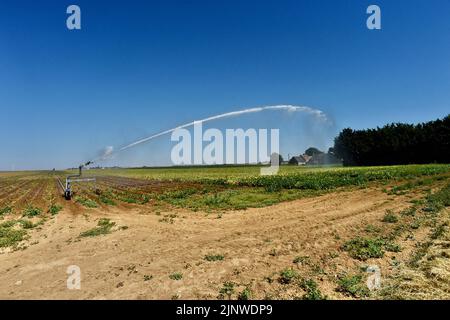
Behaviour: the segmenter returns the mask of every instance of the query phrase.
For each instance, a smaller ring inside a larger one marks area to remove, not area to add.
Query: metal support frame
[[[72,189],[72,183],[77,182],[89,182],[96,181],[96,178],[82,178],[82,169],[92,163],[91,161],[79,166],[79,173],[75,175],[70,175],[66,177],[66,180],[64,188],[63,187],[64,192],[64,196],[66,200],[71,200],[73,194]],[[61,181],[60,184],[61,186]]]

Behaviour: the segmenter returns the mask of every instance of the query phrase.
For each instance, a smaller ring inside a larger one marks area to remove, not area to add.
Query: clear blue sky
[[[321,109],[334,118],[337,131],[344,127],[363,128],[379,126],[389,122],[422,122],[445,116],[450,110],[450,0],[330,1],[236,1],[91,1],[18,1],[0,2],[0,170],[45,168],[73,166],[95,155],[98,150],[107,145],[122,145],[135,139],[179,124],[219,113],[255,106],[279,104],[307,105]],[[378,4],[382,11],[382,31],[371,31],[366,28],[366,9],[369,4]],[[82,13],[82,30],[70,31],[66,28],[66,7],[71,4],[80,5]],[[142,155],[130,153],[128,160],[137,157],[129,163],[158,164],[158,159],[143,161]],[[289,146],[285,151],[293,153],[301,151]]]

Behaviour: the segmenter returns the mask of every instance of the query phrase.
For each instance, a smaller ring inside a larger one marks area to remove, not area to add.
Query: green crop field
[[[414,185],[426,184],[430,181],[447,179],[450,172],[450,165],[431,164],[425,165],[392,166],[378,167],[317,167],[281,166],[278,174],[270,176],[260,176],[260,166],[187,167],[169,168],[115,169],[99,169],[89,170],[87,176],[109,177],[168,182],[178,182],[177,188],[168,189],[157,188],[149,192],[132,192],[133,181],[127,181],[127,191],[119,195],[113,191],[108,195],[115,200],[136,203],[153,199],[159,203],[197,210],[216,210],[239,209],[268,206],[277,203],[317,195],[335,190],[339,188],[352,187],[364,188],[374,183],[383,184],[404,181],[410,181]]]
[[[382,166],[374,167],[349,167],[323,166],[319,167],[309,166],[295,166],[287,165],[281,166],[277,175],[269,178],[260,176],[260,170],[261,166],[252,165],[242,166],[216,166],[194,167],[147,168],[134,168],[126,169],[122,168],[114,169],[92,169],[88,171],[88,175],[107,175],[127,177],[131,178],[165,180],[196,181],[226,182],[233,183],[243,182],[247,184],[252,184],[251,181],[259,181],[254,184],[263,184],[262,181],[266,180],[271,181],[275,180],[286,181],[290,179],[303,179],[307,176],[316,179],[328,179],[339,180],[348,177],[361,177],[368,180],[375,180],[397,178],[405,178],[426,175],[432,175],[441,173],[450,172],[450,165],[446,164],[431,164],[427,165]]]

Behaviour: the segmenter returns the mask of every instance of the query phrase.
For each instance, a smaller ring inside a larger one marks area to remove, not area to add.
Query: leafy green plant
[[[429,194],[426,198],[426,205],[423,209],[423,211],[436,214],[437,213],[441,211],[444,207],[446,207],[450,206],[450,184],[448,184],[440,190],[432,194]]]
[[[151,275],[144,275],[144,281],[148,281],[152,279],[154,277]]]
[[[14,226],[15,224],[16,226],[17,221],[15,220],[8,220],[10,221],[6,221],[0,224],[0,228],[10,228]]]
[[[7,206],[0,209],[0,215],[8,214],[12,212],[13,210],[14,209],[10,206]]]
[[[400,245],[390,242],[386,242],[384,245],[385,250],[389,252],[401,252],[402,249]]]
[[[224,260],[224,256],[220,254],[214,255],[213,255],[209,254],[211,255],[207,255],[203,258],[207,261],[219,261]]]
[[[250,288],[248,287],[246,287],[243,291],[239,293],[238,298],[238,300],[250,300],[252,296],[252,292]]]
[[[288,284],[297,279],[299,275],[298,274],[296,271],[290,268],[286,268],[280,272],[279,282],[283,284]]]
[[[119,197],[119,199],[120,201],[133,204],[138,203],[138,200],[137,199],[125,196],[123,197]]]
[[[231,297],[234,293],[234,288],[235,284],[232,282],[225,282],[224,281],[223,286],[219,291],[219,299],[223,299],[226,295],[228,299],[231,299]]]
[[[17,221],[11,220],[12,221],[5,222],[1,224],[0,225],[0,248],[5,247],[13,247],[17,245],[17,244],[25,239],[26,231],[22,229],[23,230],[17,230],[13,229],[14,225],[18,222]]]
[[[145,204],[149,202],[150,201],[150,197],[147,195],[143,194],[142,196],[141,194],[140,201],[139,203],[141,204]]]
[[[362,275],[354,275],[350,276],[344,276],[338,280],[338,286],[336,291],[358,298],[365,297],[369,295],[369,290],[365,284],[362,280]]]
[[[385,242],[382,239],[376,238],[375,239],[358,237],[348,241],[342,246],[343,250],[347,251],[351,257],[360,260],[364,261],[370,258],[379,258],[383,257],[384,253],[383,247]]]
[[[306,291],[302,298],[304,300],[323,300],[327,298],[327,297],[323,295],[318,287],[317,283],[312,279],[303,279],[300,285],[301,288]]]
[[[176,272],[170,275],[169,276],[170,279],[175,280],[181,280],[183,277],[182,273],[178,272]]]
[[[101,195],[99,198],[100,202],[104,203],[104,204],[113,206],[117,204],[114,201],[108,197],[104,195]]]
[[[401,215],[406,216],[415,216],[417,209],[415,206],[411,206],[411,207],[405,209],[400,212]]]
[[[370,258],[380,258],[384,256],[384,251],[395,252],[401,252],[401,247],[397,244],[393,243],[390,239],[376,238],[366,238],[358,237],[353,239],[346,242],[342,247],[343,250],[348,252],[351,257],[359,260],[364,261]]]
[[[271,180],[266,184],[264,186],[264,190],[267,192],[278,192],[282,190],[283,188],[283,186],[280,180]]]
[[[435,240],[440,238],[445,234],[446,228],[448,225],[449,224],[445,222],[439,225],[434,228],[433,229],[430,236],[431,239]]]
[[[390,210],[387,210],[385,215],[384,216],[382,220],[382,222],[390,223],[394,223],[398,222],[398,218],[396,214]]]
[[[42,209],[34,207],[30,205],[29,205],[24,209],[23,214],[23,216],[26,217],[34,217],[40,215],[42,213]]]
[[[108,234],[111,233],[111,229],[115,226],[115,222],[110,221],[110,219],[104,218],[103,218],[98,221],[97,227],[94,228],[83,232],[80,235],[80,237],[91,237]]]
[[[35,227],[35,226],[30,220],[22,219],[20,220],[19,221],[19,222],[21,225],[23,229],[31,229]]]
[[[165,193],[161,195],[160,194],[158,198],[162,200],[168,200],[169,202],[175,199],[183,199],[188,197],[196,193],[196,189],[188,188],[187,189],[172,191],[165,192]]]
[[[93,200],[87,198],[81,197],[76,197],[74,201],[86,207],[91,208],[97,208],[98,206],[98,204]]]
[[[49,207],[48,211],[51,215],[55,215],[59,213],[59,211],[61,211],[63,207],[59,205],[55,204],[53,204]]]
[[[419,219],[414,219],[412,223],[410,224],[410,228],[414,230],[419,228],[421,225],[421,220]]]

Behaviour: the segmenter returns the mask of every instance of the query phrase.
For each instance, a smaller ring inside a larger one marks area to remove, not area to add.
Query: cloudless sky
[[[121,145],[147,135],[187,122],[220,113],[256,106],[282,104],[307,105],[324,111],[334,119],[337,132],[344,127],[361,128],[381,126],[389,122],[423,122],[442,117],[450,113],[450,0],[411,0],[367,1],[363,0],[255,1],[230,0],[204,1],[81,1],[39,1],[5,0],[0,2],[0,170],[63,168],[76,165],[94,156],[104,146]],[[66,27],[66,7],[74,3],[81,7],[82,30],[69,31]],[[371,3],[381,6],[382,30],[366,29],[366,9]],[[164,162],[140,159],[129,163],[153,165]],[[253,117],[247,117],[247,126],[251,127]],[[303,152],[290,147],[285,152]]]

